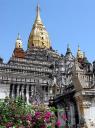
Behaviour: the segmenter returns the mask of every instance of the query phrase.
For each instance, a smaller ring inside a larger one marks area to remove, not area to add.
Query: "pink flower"
[[[63,120],[67,120],[66,114],[63,114],[62,116]]]
[[[13,123],[12,122],[8,122],[6,125],[6,128],[9,128],[13,126]]]
[[[49,117],[51,116],[51,112],[46,112],[46,114],[45,115]]]
[[[51,113],[50,112],[46,112],[44,117],[45,121],[48,121],[51,116]]]
[[[29,115],[26,115],[26,120],[31,121],[32,119],[32,118],[31,114],[27,114]]]
[[[61,126],[61,122],[58,120],[56,123],[56,124],[59,128]]]
[[[35,112],[35,115],[36,119],[40,118],[41,114],[41,112]]]

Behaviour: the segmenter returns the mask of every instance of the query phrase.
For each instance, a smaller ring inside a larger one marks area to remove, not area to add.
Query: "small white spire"
[[[86,57],[85,54],[85,52],[83,52],[84,58]]]
[[[67,48],[70,48],[70,44],[68,42],[67,44]]]
[[[66,54],[71,53],[70,46],[68,42],[67,47],[67,49]]]
[[[20,34],[18,33],[16,41],[16,46],[14,47],[18,48],[22,48],[22,41],[20,37]]]
[[[80,45],[78,43],[78,51],[80,51]]]
[[[22,39],[20,38],[20,34],[18,32],[17,39],[18,40]]]

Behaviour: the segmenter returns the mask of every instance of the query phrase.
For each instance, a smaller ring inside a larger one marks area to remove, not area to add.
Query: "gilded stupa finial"
[[[78,45],[77,56],[78,59],[83,59],[84,55],[82,51],[80,49],[79,43]]]
[[[18,33],[16,41],[16,46],[14,47],[18,48],[22,48],[22,41],[20,37],[20,34]]]
[[[35,24],[37,22],[38,23],[42,23],[42,21],[40,15],[40,6],[38,2],[36,10],[36,17]]]

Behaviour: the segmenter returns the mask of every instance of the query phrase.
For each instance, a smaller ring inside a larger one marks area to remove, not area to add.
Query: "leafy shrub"
[[[26,103],[25,102],[25,101],[20,98],[14,99],[10,99],[7,97],[4,101],[0,101],[0,128],[53,128],[55,126],[56,122],[56,117],[54,113],[54,108],[47,108],[49,107],[43,104],[34,104],[30,105]]]

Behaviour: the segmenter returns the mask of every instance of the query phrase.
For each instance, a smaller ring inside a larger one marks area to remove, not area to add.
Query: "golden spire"
[[[35,21],[31,32],[28,40],[28,48],[36,47],[41,48],[48,48],[46,49],[50,48],[50,41],[48,33],[45,28],[45,27],[42,22],[40,15],[40,7],[38,3],[37,8],[37,12]]]
[[[35,23],[41,23],[42,24],[41,18],[40,15],[40,7],[38,3],[37,8],[36,12],[37,10],[36,14],[37,12],[36,16]]]
[[[84,58],[84,54],[83,53],[80,49],[80,46],[78,44],[77,56],[78,59],[83,59]]]

